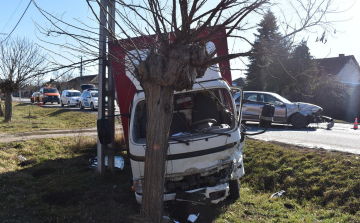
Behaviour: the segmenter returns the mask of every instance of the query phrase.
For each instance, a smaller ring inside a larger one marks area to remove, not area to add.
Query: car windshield
[[[70,97],[76,97],[81,95],[81,93],[79,92],[69,92],[68,95]]]
[[[44,89],[44,93],[58,93],[57,89]]]
[[[291,102],[287,99],[277,94],[273,95],[275,96],[280,100],[285,103],[293,103]]]

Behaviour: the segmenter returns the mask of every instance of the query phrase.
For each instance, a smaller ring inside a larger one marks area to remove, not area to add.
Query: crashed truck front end
[[[243,158],[242,154],[245,142],[240,133],[239,117],[236,112],[235,105],[228,86],[224,81],[217,80],[194,85],[194,91],[176,92],[174,98],[174,113],[170,131],[169,146],[166,164],[166,171],[164,189],[164,201],[172,200],[185,201],[202,204],[218,203],[228,197],[232,190],[239,190],[238,185],[238,179],[244,175]],[[146,146],[146,106],[144,93],[136,93],[133,103],[129,135],[129,149],[136,200],[141,204],[142,196],[142,182],[144,175],[144,162]],[[232,188],[236,184],[237,188]]]

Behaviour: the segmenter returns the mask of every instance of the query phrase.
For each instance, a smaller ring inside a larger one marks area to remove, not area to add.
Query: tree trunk
[[[5,98],[5,120],[3,121],[7,122],[12,120],[12,97],[11,93],[6,93]]]
[[[3,117],[4,115],[2,108],[1,98],[0,101],[0,117]]]
[[[153,222],[161,222],[163,217],[163,206],[165,174],[166,157],[169,145],[168,142],[170,126],[171,125],[173,110],[173,94],[174,92],[173,87],[167,87],[161,86],[150,81],[142,83],[142,84],[146,97],[147,119],[146,130],[146,148],[143,189],[141,211],[142,216]],[[152,185],[152,187],[148,187],[145,185]]]

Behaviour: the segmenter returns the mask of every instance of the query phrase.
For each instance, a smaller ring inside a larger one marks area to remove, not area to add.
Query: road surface
[[[334,127],[330,130],[326,129],[326,123],[322,123],[320,124],[312,124],[308,127],[299,130],[295,129],[288,125],[273,125],[266,133],[258,135],[252,136],[247,136],[250,138],[267,141],[271,141],[285,143],[300,146],[311,148],[321,148],[327,150],[332,150],[351,153],[356,154],[360,154],[360,148],[359,144],[360,138],[360,129],[354,130],[354,124],[335,123]],[[263,129],[258,127],[254,124],[248,125],[248,133],[252,133],[259,131]]]

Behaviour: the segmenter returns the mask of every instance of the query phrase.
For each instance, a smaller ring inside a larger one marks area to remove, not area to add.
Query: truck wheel
[[[60,101],[61,107],[64,107],[64,105],[62,101],[63,100]]]
[[[95,108],[92,102],[90,105],[92,111],[95,111]]]
[[[295,128],[304,128],[306,125],[307,121],[306,117],[300,114],[301,113],[298,113],[294,114],[291,118],[291,125]]]
[[[236,200],[240,198],[240,184],[238,179],[234,180],[230,180],[229,183],[229,194],[228,198],[231,199]]]

